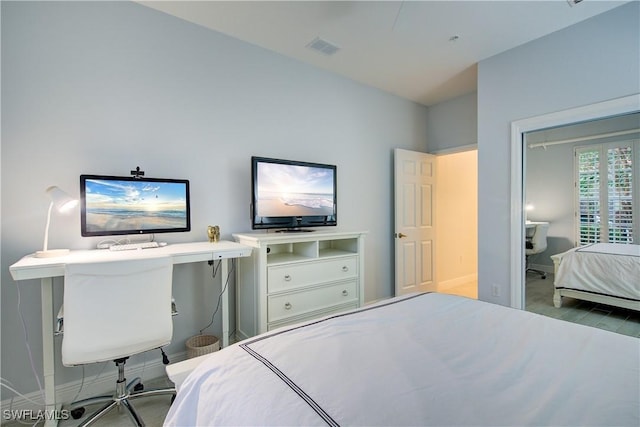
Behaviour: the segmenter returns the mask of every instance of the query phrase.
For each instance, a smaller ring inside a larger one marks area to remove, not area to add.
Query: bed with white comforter
[[[640,245],[631,244],[597,243],[574,248],[563,253],[551,256],[555,266],[554,285],[554,305],[559,308],[562,303],[562,297],[567,296],[636,310],[640,310]]]
[[[178,386],[178,393],[166,419],[167,426],[276,426],[314,426],[318,425],[377,426],[640,426],[640,343],[638,339],[475,300],[444,294],[428,293],[396,298],[355,311],[269,332],[233,345],[209,356]]]

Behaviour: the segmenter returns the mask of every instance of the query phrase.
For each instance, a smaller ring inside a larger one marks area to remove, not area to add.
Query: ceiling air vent
[[[320,38],[321,37],[317,37],[306,46],[311,49],[319,52],[326,55],[332,55],[336,53],[340,48],[329,42]]]

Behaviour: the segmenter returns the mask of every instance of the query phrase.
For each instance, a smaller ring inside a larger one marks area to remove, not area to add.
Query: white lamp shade
[[[64,212],[70,210],[78,204],[78,201],[62,190],[56,186],[50,186],[46,191],[50,198],[54,206],[60,212]]]

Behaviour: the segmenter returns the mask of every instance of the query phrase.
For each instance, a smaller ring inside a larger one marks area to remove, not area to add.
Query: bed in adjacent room
[[[197,425],[276,425],[413,426],[417,425],[460,426],[530,425],[640,426],[640,346],[637,338],[562,321],[527,312],[453,295],[426,293],[394,298],[353,311],[279,329],[248,339],[207,356],[199,363],[184,361],[167,369],[171,378],[177,382],[178,394],[166,418],[166,426]]]
[[[554,293],[553,302],[556,307],[561,307],[564,296],[606,304],[640,311],[640,245],[633,244],[595,243],[571,249],[565,252],[551,257],[554,262]]]

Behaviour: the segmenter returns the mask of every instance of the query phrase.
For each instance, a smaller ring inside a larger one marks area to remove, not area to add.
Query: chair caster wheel
[[[79,407],[81,408],[77,408],[70,411],[71,416],[75,421],[83,416],[85,412],[85,408],[83,407]]]
[[[144,390],[144,385],[141,383],[139,383],[134,386],[134,391],[140,391]]]
[[[546,275],[543,275],[541,278],[544,280],[545,278],[546,280]]]

